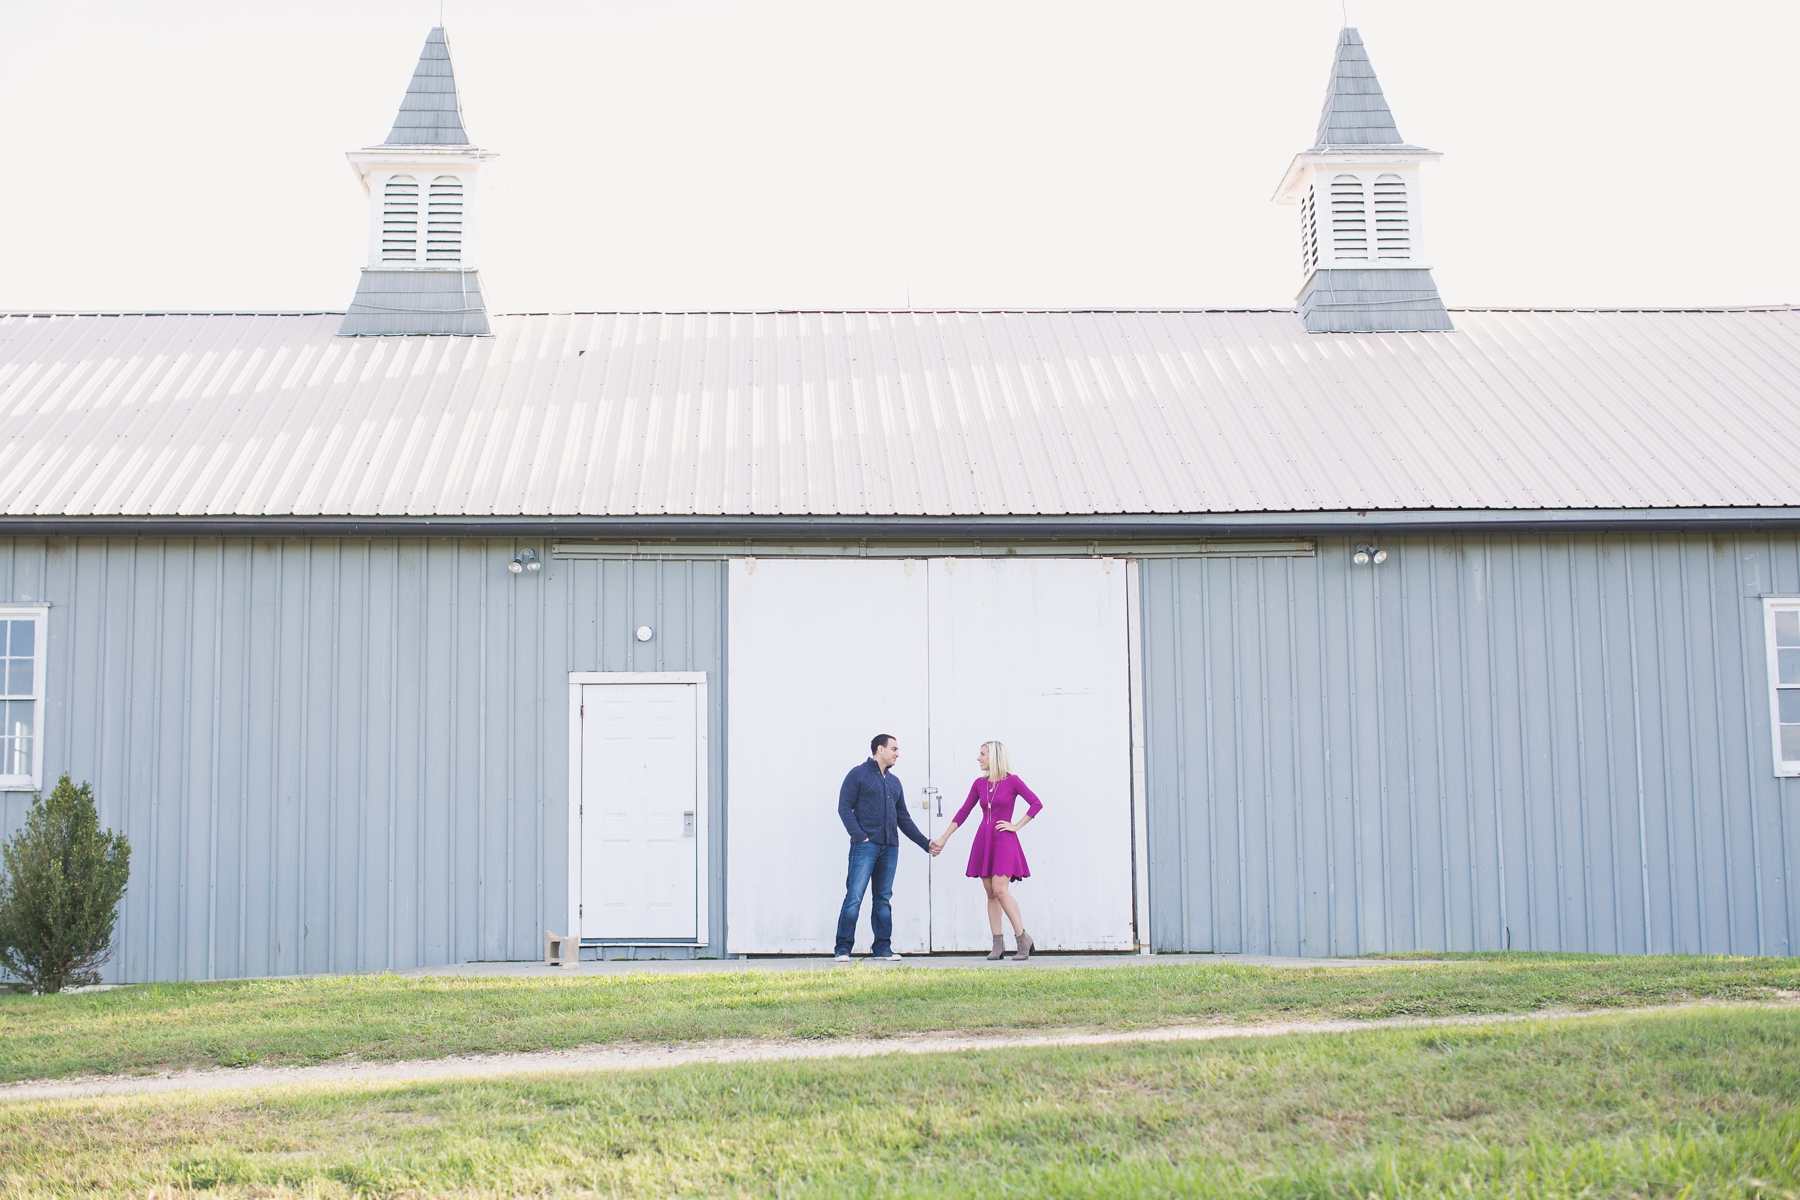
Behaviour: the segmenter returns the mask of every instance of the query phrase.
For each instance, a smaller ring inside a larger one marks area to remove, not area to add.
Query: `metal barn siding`
[[[1760,595],[1800,593],[1800,537],[1786,533],[1714,538],[1678,535],[1404,537],[1383,539],[1387,563],[1355,567],[1352,540],[1321,540],[1316,558],[1147,560],[1141,565],[1152,934],[1155,949],[1320,955],[1422,949],[1522,949],[1641,953],[1794,954],[1800,899],[1790,874],[1800,855],[1800,783],[1773,775]]]
[[[547,561],[541,571],[514,576],[505,565],[525,543],[507,540],[0,538],[0,597],[50,603],[43,777],[47,788],[64,769],[93,782],[104,822],[127,832],[133,844],[132,873],[108,978],[131,981],[358,971],[542,955],[541,931],[566,925],[568,671],[701,670],[723,679],[724,573],[720,562]],[[711,828],[722,831],[723,687],[715,685],[709,723]],[[0,831],[22,822],[29,795],[0,795]],[[713,884],[712,928],[723,930],[724,888]],[[709,849],[709,868],[718,880],[720,833]],[[640,623],[655,630],[647,644],[631,636]]]

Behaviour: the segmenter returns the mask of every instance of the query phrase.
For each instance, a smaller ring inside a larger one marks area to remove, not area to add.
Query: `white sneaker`
[[[850,954],[839,954],[835,956],[835,961],[841,963],[848,963],[852,961]]]
[[[887,956],[885,956],[876,961],[898,962],[903,960],[903,956],[897,952],[892,952]]]

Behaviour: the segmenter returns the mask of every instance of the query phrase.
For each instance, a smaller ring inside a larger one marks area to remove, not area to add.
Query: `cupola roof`
[[[1356,28],[1344,27],[1340,33],[1331,74],[1316,133],[1314,150],[1356,146],[1395,146],[1404,144],[1360,36]]]
[[[384,145],[470,145],[470,139],[465,131],[447,39],[443,27],[434,27],[429,33],[391,131],[385,140]]]

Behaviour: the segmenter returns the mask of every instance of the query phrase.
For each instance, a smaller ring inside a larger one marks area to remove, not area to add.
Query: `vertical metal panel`
[[[103,822],[128,833],[134,865],[108,979],[138,981],[399,968],[485,958],[535,958],[544,927],[561,928],[567,866],[560,839],[567,826],[567,671],[696,669],[723,683],[724,565],[716,562],[606,563],[547,560],[542,571],[515,576],[505,566],[525,543],[501,540],[0,538],[0,599],[51,604],[44,772],[47,783],[66,770],[94,784]],[[722,831],[724,686],[709,688],[711,827]],[[718,834],[709,848],[713,928],[724,927]],[[30,796],[0,793],[0,833],[21,824]],[[652,626],[651,642],[634,640],[637,625]]]
[[[1800,538],[1784,533],[1717,537],[1668,535],[1393,537],[1383,566],[1353,566],[1351,541],[1323,540],[1314,560],[1146,560],[1141,567],[1152,938],[1156,949],[1318,954],[1447,949],[1791,954],[1800,903],[1789,869],[1800,854],[1800,782],[1775,778],[1771,769],[1759,595],[1800,593]]]

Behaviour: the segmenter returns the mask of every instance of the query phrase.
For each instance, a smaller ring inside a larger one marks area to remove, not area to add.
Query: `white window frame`
[[[1788,760],[1783,757],[1781,740],[1779,665],[1776,634],[1776,613],[1783,611],[1800,611],[1800,596],[1764,596],[1766,671],[1767,676],[1770,731],[1775,775],[1779,777],[1800,777],[1800,760]]]
[[[0,605],[0,620],[33,619],[37,625],[34,642],[33,693],[29,696],[4,696],[3,699],[28,699],[33,701],[32,762],[33,772],[27,775],[0,773],[0,791],[41,791],[43,779],[46,671],[49,607],[44,605]]]

